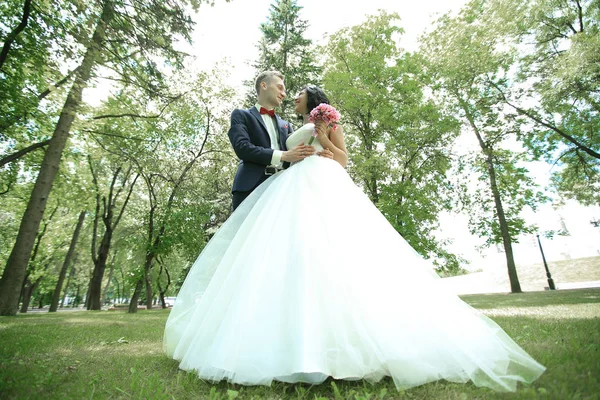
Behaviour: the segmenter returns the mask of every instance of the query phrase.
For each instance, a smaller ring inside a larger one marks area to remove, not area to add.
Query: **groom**
[[[255,86],[258,97],[258,103],[248,110],[236,109],[231,113],[231,126],[228,133],[229,138],[235,152],[240,160],[232,189],[232,209],[235,210],[250,193],[270,176],[289,166],[289,162],[297,162],[315,153],[314,147],[302,144],[288,150],[285,143],[287,138],[293,131],[291,124],[276,115],[274,109],[280,105],[286,95],[283,75],[277,71],[266,71],[259,74],[256,79]],[[319,155],[329,157],[328,153]]]

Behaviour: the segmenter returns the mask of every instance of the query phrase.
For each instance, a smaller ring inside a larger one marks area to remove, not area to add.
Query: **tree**
[[[67,271],[73,257],[74,252],[76,244],[78,240],[80,231],[84,221],[85,215],[85,211],[82,211],[79,215],[78,221],[75,229],[73,235],[70,246],[61,268],[55,290],[53,295],[51,304],[49,312],[56,312],[58,308],[58,304],[62,288]],[[64,296],[63,301],[64,303]]]
[[[156,282],[159,292],[159,298],[161,302],[162,309],[167,308],[165,300],[165,294],[168,290],[171,283],[171,277],[168,269],[166,265],[163,260],[159,257],[156,258],[160,266],[160,268]],[[162,274],[164,270],[167,281],[165,286],[163,287],[161,283],[162,279]]]
[[[525,206],[533,207],[544,197],[532,190],[533,185],[523,169],[517,167],[518,155],[506,149],[507,143],[515,134],[519,126],[504,112],[503,103],[493,86],[505,86],[509,84],[507,74],[514,62],[514,51],[486,33],[486,27],[482,20],[483,1],[476,0],[467,4],[455,18],[446,15],[439,19],[434,30],[423,39],[423,52],[428,62],[428,71],[437,81],[436,94],[447,100],[448,106],[458,111],[466,127],[476,138],[481,153],[474,160],[474,168],[486,182],[486,186],[478,191],[475,200],[469,203],[473,205],[479,205],[484,208],[477,219],[471,210],[471,230],[488,238],[488,243],[503,243],[512,293],[521,292],[512,247],[520,234],[531,230],[518,215]]]
[[[121,219],[129,201],[139,175],[134,173],[131,166],[125,168],[121,165],[105,165],[104,168],[112,172],[107,194],[102,195],[98,179],[98,173],[94,171],[93,162],[90,156],[88,159],[96,194],[96,204],[92,238],[92,259],[95,265],[90,283],[87,304],[89,310],[101,310],[102,285],[104,274],[114,232]],[[101,220],[103,227],[100,242],[97,246],[98,226]],[[117,208],[117,201],[121,201],[121,206]]]
[[[229,104],[233,93],[231,89],[222,85],[216,73],[212,79],[205,73],[196,77],[193,83],[181,84],[177,86],[196,88],[180,99],[177,105],[172,108],[164,121],[149,121],[148,129],[152,132],[160,131],[165,133],[164,143],[158,143],[151,153],[142,154],[132,157],[146,185],[148,202],[148,211],[146,215],[147,230],[143,271],[137,282],[130,304],[129,312],[136,312],[141,290],[145,286],[146,305],[149,310],[152,306],[153,293],[152,282],[152,269],[158,256],[168,254],[173,251],[175,241],[196,218],[189,214],[193,209],[185,189],[190,183],[195,170],[201,166],[210,171],[214,168],[222,169],[223,165],[231,165],[232,154],[229,145],[222,136],[216,136],[216,132],[222,131],[228,124],[228,111],[217,104]],[[202,187],[201,180],[194,180],[193,185]],[[202,239],[195,224],[194,230],[196,237]],[[168,163],[163,159],[166,155],[172,157]],[[200,195],[200,201],[208,199],[204,195]],[[231,176],[221,174],[216,175],[227,178]],[[173,159],[173,152],[177,153],[177,157]]]
[[[447,269],[458,269],[458,258],[444,250],[432,234],[437,225],[437,214],[451,204],[443,194],[447,188],[446,173],[451,163],[451,156],[447,150],[458,133],[458,123],[425,95],[427,80],[417,55],[402,52],[397,41],[404,30],[397,26],[398,15],[381,12],[360,25],[343,29],[332,35],[325,49],[326,67],[323,80],[326,91],[341,113],[350,159],[349,172],[398,232],[421,254],[427,257],[436,256]]]
[[[74,77],[74,82],[70,89],[49,143],[16,238],[15,244],[9,257],[0,282],[0,315],[15,315],[17,310],[20,284],[23,280],[37,231],[45,210],[46,204],[72,125],[81,106],[83,89],[88,85],[94,69],[97,65],[112,66],[115,71],[125,72],[122,76],[125,81],[142,83],[151,91],[159,89],[162,76],[153,57],[161,53],[167,62],[172,61],[174,66],[180,65],[181,54],[175,51],[172,46],[174,35],[180,35],[189,40],[189,35],[192,24],[184,9],[188,3],[197,8],[199,1],[173,1],[162,3],[124,5],[117,1],[103,0],[92,36],[80,41],[84,49],[81,64]],[[109,31],[109,39],[105,40]]]
[[[102,293],[100,304],[104,304],[106,303],[107,295],[111,286],[111,285],[113,278],[115,266],[115,262],[118,252],[119,248],[115,246],[115,249],[112,256],[112,260],[111,260],[109,273],[106,284]]]
[[[85,10],[77,7],[76,3],[51,1],[44,2],[12,1],[3,2],[0,8],[0,17],[4,23],[0,27],[0,40],[4,42],[0,56],[0,139],[6,145],[5,151],[20,149],[13,153],[0,159],[0,166],[12,161],[40,147],[42,143],[48,144],[48,136],[54,104],[47,103],[40,107],[42,100],[55,99],[54,93],[73,78],[73,71],[61,73],[60,63],[73,56],[73,48],[68,44],[76,41],[75,35],[77,31],[74,20],[88,17]]]
[[[51,263],[52,258],[52,254],[44,254],[41,261],[38,257],[40,253],[41,244],[51,222],[59,209],[59,205],[57,203],[44,222],[42,228],[38,233],[25,276],[22,283],[21,296],[22,301],[21,313],[26,313],[28,309],[32,295],[39,285],[43,278]]]
[[[510,0],[491,0],[487,12],[488,37],[499,37],[508,44],[519,49],[518,62],[518,73],[514,79],[521,84],[512,90],[499,86],[494,86],[504,102],[518,115],[524,118],[524,124],[532,124],[537,128],[521,135],[521,140],[536,159],[543,159],[558,165],[553,175],[553,184],[564,197],[576,199],[586,204],[599,204],[600,199],[600,126],[600,3],[596,0],[576,0],[572,1],[544,0],[521,2]]]
[[[106,26],[112,16],[112,3],[108,1],[103,6],[102,14],[95,30],[91,43],[87,49],[82,66],[71,89],[49,145],[20,226],[16,241],[0,281],[0,315],[12,315],[16,314],[19,284],[23,279],[27,265],[33,246],[35,236],[44,213],[47,200],[70,129],[80,104],[82,92],[91,75],[91,71],[99,55],[99,47],[104,38]]]
[[[294,102],[294,96],[305,84],[319,84],[321,69],[317,64],[316,58],[312,46],[312,41],[303,37],[309,24],[306,20],[302,19],[300,14],[303,7],[299,6],[297,0],[276,0],[270,7],[270,12],[266,22],[261,23],[260,28],[263,35],[258,46],[259,56],[254,65],[256,77],[263,70],[277,70],[284,74],[287,95],[282,104],[280,114],[285,120],[295,121]],[[248,94],[246,101],[248,108],[256,103],[256,91],[254,87],[255,81],[252,79],[246,82]]]

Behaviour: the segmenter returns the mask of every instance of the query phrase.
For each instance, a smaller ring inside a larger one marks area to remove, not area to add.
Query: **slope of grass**
[[[517,295],[496,294],[463,296],[463,299],[499,323],[508,334],[547,369],[540,379],[528,387],[520,386],[516,393],[498,393],[469,384],[433,383],[405,391],[398,392],[389,378],[375,384],[329,380],[320,385],[274,383],[271,387],[246,387],[223,382],[214,384],[200,380],[193,374],[178,370],[177,362],[166,357],[161,350],[162,333],[168,310],[144,311],[131,315],[121,312],[71,312],[0,317],[0,399],[250,399],[398,399],[597,399],[600,392],[600,289],[563,291],[526,293]]]
[[[486,267],[483,271],[474,272],[469,274],[445,278],[444,281],[457,293],[479,293],[510,292],[510,285],[505,262]],[[559,289],[570,289],[574,283],[578,283],[594,281],[600,281],[600,256],[550,262],[548,266],[555,285]],[[525,265],[517,264],[517,271],[522,291],[540,291],[549,286],[543,263]]]
[[[600,256],[596,257],[592,257],[548,262],[548,268],[555,284],[560,289],[562,285],[575,282],[600,281]],[[541,263],[526,265],[517,265],[517,269],[520,281],[524,282],[523,290],[529,290],[542,288],[548,286],[544,265]]]

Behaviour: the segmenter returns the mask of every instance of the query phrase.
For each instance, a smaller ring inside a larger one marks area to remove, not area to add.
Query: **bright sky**
[[[227,4],[224,0],[215,0],[215,7],[203,6],[194,18],[197,24],[193,38],[194,42],[193,49],[188,50],[197,57],[196,66],[200,69],[208,69],[216,62],[227,58],[234,69],[229,83],[236,86],[244,79],[253,78],[254,71],[247,64],[256,58],[256,44],[262,36],[258,26],[267,19],[273,0],[233,0]],[[347,0],[299,0],[298,5],[302,7],[301,18],[308,21],[309,27],[305,35],[316,44],[324,44],[324,36],[329,33],[333,33],[343,27],[357,25],[364,21],[367,15],[376,14],[381,9],[391,12],[397,12],[401,18],[400,25],[405,29],[405,34],[401,40],[402,47],[410,51],[417,49],[417,37],[430,27],[435,17],[450,11],[456,11],[464,4],[466,0],[422,0],[417,2],[405,0],[375,0],[351,2]]]

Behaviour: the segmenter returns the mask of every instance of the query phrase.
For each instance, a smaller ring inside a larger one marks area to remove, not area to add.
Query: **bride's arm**
[[[326,127],[325,124],[320,121],[316,123],[315,128],[317,132],[317,138],[323,147],[333,152],[333,159],[339,163],[346,169],[348,158],[347,151],[345,146],[342,126],[338,124],[336,129]],[[329,135],[325,135],[326,130],[329,130]]]

